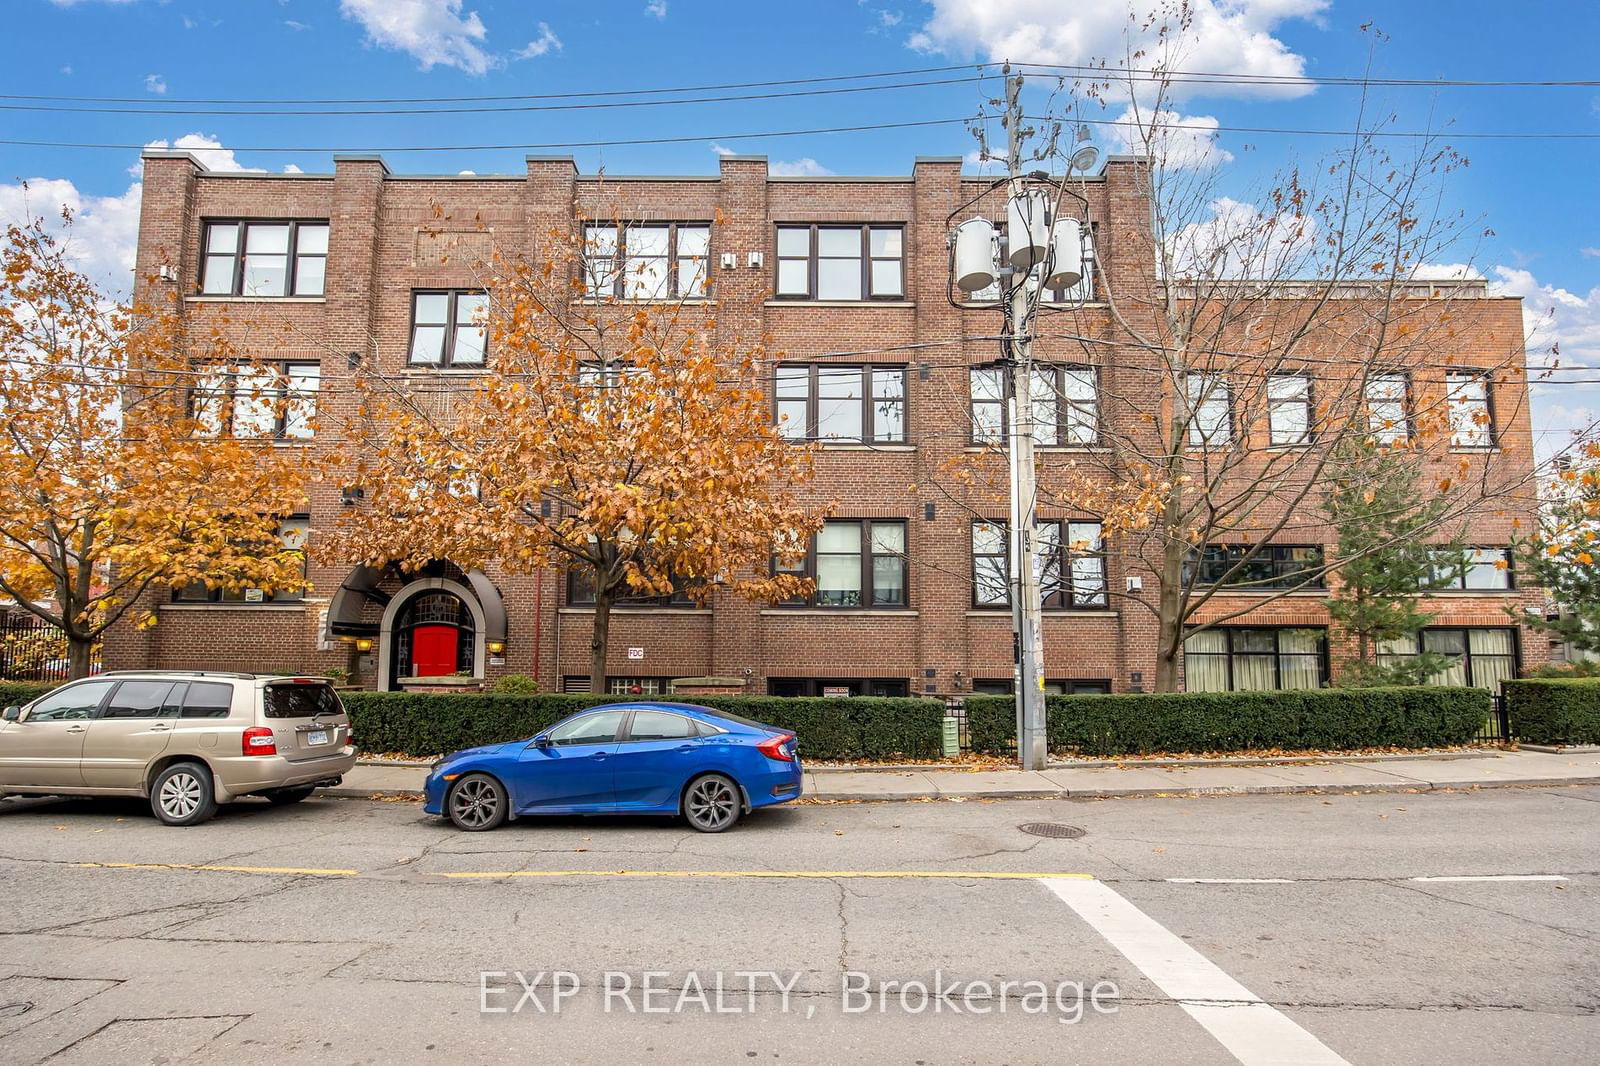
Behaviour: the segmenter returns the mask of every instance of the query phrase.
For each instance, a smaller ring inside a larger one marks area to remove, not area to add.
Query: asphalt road
[[[762,813],[725,836],[705,837],[673,824],[622,820],[518,823],[491,834],[458,835],[410,804],[318,799],[290,809],[242,803],[194,830],[162,829],[136,804],[29,800],[0,802],[0,1062],[330,1062],[334,1063],[643,1061],[948,1063],[1595,1062],[1600,1034],[1600,788],[1553,788],[1403,795],[812,805]],[[1084,828],[1081,839],[1040,839],[1017,828],[1041,820]],[[1416,880],[1510,876],[1547,880]]]

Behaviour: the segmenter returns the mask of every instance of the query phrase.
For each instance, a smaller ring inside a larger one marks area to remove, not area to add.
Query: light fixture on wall
[[[505,643],[502,641],[487,641],[486,648],[489,653],[497,655],[502,654],[505,649]]]
[[[358,652],[364,653],[369,652],[373,649],[374,643],[370,638],[358,638],[354,643],[355,647]]]

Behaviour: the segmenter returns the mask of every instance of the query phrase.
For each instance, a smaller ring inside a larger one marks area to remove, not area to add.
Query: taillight
[[[787,762],[793,762],[793,756],[785,749],[796,737],[792,734],[783,734],[764,741],[757,745],[759,751],[767,757],[776,761]]]
[[[244,731],[242,741],[242,754],[248,756],[268,756],[277,754],[274,734],[271,728],[258,726],[248,728]]]

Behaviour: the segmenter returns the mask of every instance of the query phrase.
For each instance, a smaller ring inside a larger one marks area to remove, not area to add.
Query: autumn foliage
[[[179,319],[167,308],[135,307],[111,300],[75,269],[42,221],[9,227],[0,257],[0,443],[0,592],[66,632],[72,677],[88,672],[92,643],[148,592],[199,583],[230,589],[294,589],[303,585],[303,556],[278,540],[278,517],[304,508],[305,464],[297,449],[216,431],[193,416],[192,396],[201,376],[195,367],[237,364],[240,356],[218,338],[187,338],[188,359]]]

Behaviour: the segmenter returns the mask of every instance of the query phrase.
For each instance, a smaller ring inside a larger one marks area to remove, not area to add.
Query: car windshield
[[[265,716],[269,718],[309,718],[319,714],[334,715],[341,713],[342,707],[332,686],[326,682],[269,684],[265,691]]]

